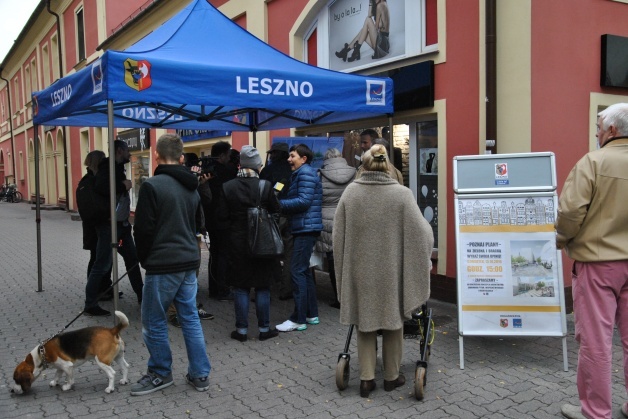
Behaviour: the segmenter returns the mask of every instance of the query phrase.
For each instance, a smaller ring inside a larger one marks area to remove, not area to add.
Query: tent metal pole
[[[40,197],[39,152],[39,141],[38,134],[39,126],[33,124],[34,131],[35,177],[36,225],[37,253],[37,265],[38,285],[37,292],[43,291],[42,276],[41,240],[41,218]]]
[[[108,120],[108,132],[109,154],[109,182],[111,225],[111,240],[112,262],[112,277],[115,282],[118,279],[117,248],[118,244],[116,210],[116,176],[115,167],[116,163],[115,158],[114,129],[113,106],[113,100],[107,100]],[[116,282],[113,289],[113,299],[114,311],[118,309],[118,285]],[[115,326],[117,316],[113,316],[113,321]]]
[[[389,137],[389,149],[388,151],[390,159],[391,165],[392,163],[394,167],[395,162],[394,157],[394,144],[393,125],[393,121],[392,114],[388,114]]]

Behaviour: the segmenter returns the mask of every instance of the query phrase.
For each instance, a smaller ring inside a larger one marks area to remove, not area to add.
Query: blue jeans
[[[238,333],[246,334],[248,330],[249,296],[249,290],[241,288],[233,288],[234,298],[234,303],[236,319],[236,328]],[[256,313],[258,321],[259,332],[269,332],[270,316],[270,292],[269,288],[255,288],[256,298]]]
[[[188,372],[191,378],[200,378],[209,376],[211,368],[209,358],[206,351],[205,341],[196,306],[197,282],[195,271],[191,270],[185,272],[145,276],[141,313],[143,338],[150,355],[148,362],[148,371],[155,373],[163,377],[169,375],[172,371],[172,355],[169,343],[166,311],[172,302],[176,307],[178,319],[181,325],[187,352],[188,362]]]
[[[112,253],[110,245],[111,241],[111,228],[109,224],[102,224],[95,227],[98,238],[92,266],[88,276],[86,287],[86,293],[85,308],[91,308],[98,305],[98,295],[103,291],[102,286],[103,278],[110,274],[112,263]],[[143,284],[140,268],[138,262],[136,249],[131,232],[131,225],[126,222],[119,222],[117,230],[118,239],[122,241],[122,245],[118,247],[117,251],[123,257],[131,285],[138,298],[141,297]]]
[[[294,238],[293,250],[291,262],[291,268],[293,287],[293,295],[295,303],[295,309],[289,320],[293,322],[301,324],[306,324],[306,317],[318,317],[318,309],[316,293],[316,285],[310,267],[310,260],[317,237],[309,235],[296,235]]]

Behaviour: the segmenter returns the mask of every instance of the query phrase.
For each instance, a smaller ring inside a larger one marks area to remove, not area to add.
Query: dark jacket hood
[[[189,190],[196,190],[199,184],[197,176],[190,171],[187,167],[181,165],[173,164],[160,164],[155,170],[154,175],[156,176],[162,174],[168,175],[176,180]]]

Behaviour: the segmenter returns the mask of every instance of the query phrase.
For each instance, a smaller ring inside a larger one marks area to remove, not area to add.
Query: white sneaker
[[[577,406],[569,404],[565,404],[561,406],[561,412],[564,417],[572,419],[586,419],[586,417],[581,413],[581,409],[580,406]]]
[[[298,331],[302,331],[307,329],[307,325],[305,324],[301,324],[295,323],[289,320],[287,320],[281,324],[276,326],[276,330],[283,332]]]

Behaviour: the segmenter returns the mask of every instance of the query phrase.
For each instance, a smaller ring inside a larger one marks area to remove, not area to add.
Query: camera
[[[196,172],[197,176],[201,176],[207,174],[215,175],[215,168],[218,161],[217,157],[204,156],[199,158],[195,153],[184,153],[185,161],[185,167],[191,168],[197,166],[201,168],[201,172]]]

